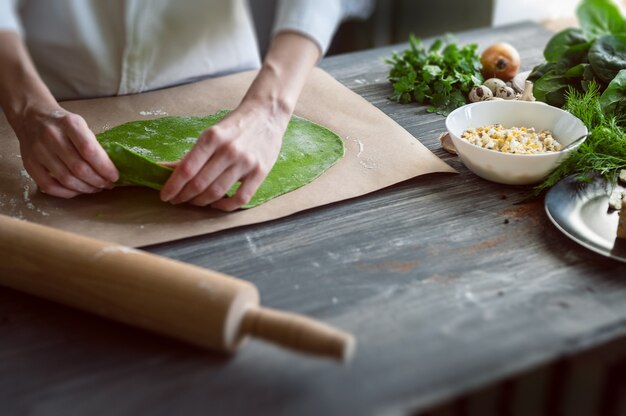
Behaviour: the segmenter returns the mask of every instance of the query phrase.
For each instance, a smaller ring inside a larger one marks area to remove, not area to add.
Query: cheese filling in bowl
[[[514,101],[484,101],[463,106],[453,111],[446,117],[446,126],[460,159],[468,169],[480,177],[498,183],[514,185],[526,185],[540,182],[572,152],[576,150],[582,141],[564,151],[562,149],[588,132],[581,120],[564,110],[538,102]],[[539,151],[542,145],[544,150]]]
[[[534,154],[559,151],[562,147],[560,143],[554,139],[550,130],[543,129],[537,133],[535,128],[519,127],[504,128],[500,123],[476,128],[470,128],[462,133],[461,138],[472,144],[488,149],[498,151],[505,153],[522,154]]]

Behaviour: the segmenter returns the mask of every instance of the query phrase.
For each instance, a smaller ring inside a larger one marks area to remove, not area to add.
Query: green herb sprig
[[[429,105],[427,111],[445,115],[457,108],[467,103],[467,96],[472,87],[482,83],[481,66],[476,44],[468,44],[461,47],[455,43],[451,37],[435,40],[427,50],[420,39],[412,35],[409,39],[409,48],[400,54],[396,53],[384,62],[392,65],[388,77],[394,88],[394,93],[390,99],[406,104],[414,101]]]
[[[576,174],[580,180],[590,180],[593,175],[600,174],[610,181],[614,182],[620,170],[626,168],[626,132],[623,126],[623,115],[605,112],[601,103],[600,87],[593,80],[585,93],[572,88],[566,92],[564,109],[580,119],[589,129],[590,135],[585,142],[551,173],[545,181],[534,189],[537,195],[550,188],[566,176]]]

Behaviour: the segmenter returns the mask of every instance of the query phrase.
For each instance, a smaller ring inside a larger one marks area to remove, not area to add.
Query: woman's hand
[[[18,117],[11,117],[11,123],[19,140],[22,160],[24,167],[44,193],[63,198],[71,198],[80,194],[93,193],[112,187],[118,176],[117,170],[82,117],[67,111],[58,106],[30,109]]]
[[[305,36],[292,32],[282,32],[276,35],[261,69],[239,106],[219,123],[203,132],[197,142],[187,155],[178,163],[169,164],[176,168],[160,192],[162,200],[177,204],[186,202],[200,206],[210,206],[226,211],[233,211],[250,201],[277,159],[283,136],[309,72],[320,56],[320,50],[314,42]],[[232,197],[224,198],[225,194],[237,181],[241,181],[241,185]]]
[[[0,105],[4,111],[19,140],[23,165],[42,191],[58,197],[70,198],[80,194],[97,192],[102,189],[112,187],[118,176],[117,170],[88,127],[84,119],[61,108],[39,76],[28,54],[22,38],[18,33],[0,31]]]
[[[249,202],[271,169],[277,158],[284,133],[290,118],[291,112],[278,111],[275,115],[267,106],[247,101],[229,114],[218,124],[204,131],[190,152],[177,164],[173,174],[161,191],[161,198],[174,204],[187,203],[198,206],[210,206],[226,211],[233,211]],[[241,181],[241,185],[233,196],[225,199],[225,194],[237,181]]]

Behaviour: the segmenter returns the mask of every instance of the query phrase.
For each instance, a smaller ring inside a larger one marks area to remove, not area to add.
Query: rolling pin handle
[[[353,358],[355,347],[355,341],[352,335],[309,318],[303,316],[261,307],[248,309],[243,319],[242,325],[240,330],[242,334],[262,339],[299,352],[319,356],[324,356],[345,363],[349,362]]]

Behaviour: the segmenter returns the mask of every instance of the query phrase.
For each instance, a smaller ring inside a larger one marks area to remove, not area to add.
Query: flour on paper
[[[166,116],[169,114],[168,113],[161,109],[156,109],[158,110],[145,110],[139,111],[139,114],[142,116]]]
[[[355,138],[346,137],[347,139],[352,141],[356,143],[358,147],[358,151],[355,158],[359,159],[359,164],[363,167],[367,169],[374,169],[378,166],[377,162],[373,159],[369,157],[362,157],[364,150],[364,146],[363,142],[359,139]]]

